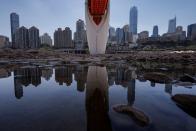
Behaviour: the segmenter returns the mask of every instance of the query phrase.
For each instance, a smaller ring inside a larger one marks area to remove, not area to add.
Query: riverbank
[[[0,63],[12,61],[18,61],[25,62],[32,61],[30,62],[37,61],[46,61],[44,62],[53,61],[59,61],[67,63],[67,62],[72,63],[77,62],[81,63],[96,62],[104,63],[111,62],[130,62],[134,61],[143,62],[149,61],[151,62],[155,62],[174,63],[172,62],[179,63],[196,63],[196,52],[194,51],[131,51],[130,53],[126,54],[111,54],[99,55],[79,54],[69,54],[60,50],[45,49],[33,50],[21,50],[3,49],[5,50],[0,50]]]

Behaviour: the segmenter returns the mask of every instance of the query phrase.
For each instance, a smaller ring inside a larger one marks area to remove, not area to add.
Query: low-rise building
[[[0,48],[9,47],[10,45],[9,38],[5,36],[0,35]]]
[[[144,43],[148,41],[149,36],[149,32],[147,31],[143,31],[139,33],[138,36],[138,41],[137,39],[138,43]]]
[[[183,30],[182,26],[179,26],[175,29],[177,30],[173,33],[167,33],[163,34],[162,38],[161,39],[162,42],[165,42],[163,41],[167,42],[171,41],[175,42],[180,41],[185,41],[186,39],[186,31],[183,31]]]
[[[50,36],[46,33],[45,33],[40,37],[41,45],[45,45],[52,46],[52,40]]]

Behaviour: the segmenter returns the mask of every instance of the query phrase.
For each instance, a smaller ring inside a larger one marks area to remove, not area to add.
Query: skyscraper
[[[152,37],[158,37],[159,35],[159,30],[157,25],[156,24],[153,28],[153,32]]]
[[[170,20],[169,21],[168,33],[174,33],[176,30],[176,17]]]
[[[115,28],[114,27],[110,27],[109,30],[109,38],[111,38],[115,36]]]
[[[33,26],[33,28],[32,26],[29,30],[29,48],[39,48],[40,46],[39,32],[39,28],[38,30],[37,28]]]
[[[188,26],[187,35],[188,39],[191,40],[196,40],[196,23],[194,24],[192,24]]]
[[[87,37],[86,34],[85,25],[83,20],[79,19],[76,23],[76,33],[75,31],[74,36],[75,48],[78,49],[84,49],[86,42],[87,44],[86,40],[87,42],[86,37]]]
[[[73,47],[72,42],[72,32],[70,28],[68,27],[67,26],[63,32],[64,38],[63,36],[64,40],[66,49],[67,48],[72,48]]]
[[[57,48],[63,48],[64,47],[63,38],[63,32],[61,28],[58,28],[54,33],[54,47]]]
[[[138,18],[138,10],[136,6],[133,6],[130,10],[130,32],[134,35],[138,34],[137,33]]]
[[[68,27],[66,27],[65,30],[60,29],[62,28],[57,28],[59,29],[55,31],[54,36],[54,46],[57,48],[71,48],[73,47],[72,42],[72,32],[70,28]]]
[[[28,29],[26,27],[22,26],[23,27],[18,28],[15,33],[15,43],[14,48],[25,49],[29,48],[29,36]]]
[[[116,32],[114,27],[110,27],[109,30],[108,44],[114,42],[116,39]]]
[[[125,25],[123,26],[124,38],[124,43],[126,44],[130,42],[131,42],[131,41],[132,37],[131,39],[132,35],[129,30],[130,29],[129,25]]]
[[[117,28],[116,31],[116,38],[117,44],[124,44],[124,30],[120,28]]]
[[[20,26],[19,23],[19,15],[15,13],[11,13],[10,16],[11,31],[12,47],[15,48],[15,35],[16,31],[19,27]]]

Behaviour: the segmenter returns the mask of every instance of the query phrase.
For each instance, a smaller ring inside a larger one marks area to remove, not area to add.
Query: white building
[[[45,45],[52,46],[52,40],[50,36],[46,33],[45,33],[40,37],[41,43],[41,45]]]
[[[110,12],[110,0],[86,0],[85,5],[85,15],[86,21],[87,37],[90,53],[91,54],[105,54],[107,41],[108,39],[109,22]]]

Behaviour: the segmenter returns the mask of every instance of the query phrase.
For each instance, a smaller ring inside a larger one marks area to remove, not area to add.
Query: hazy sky
[[[64,28],[68,26],[75,32],[75,24],[76,20],[80,18],[84,20],[84,0],[0,0],[0,34],[3,35],[10,36],[10,25],[9,14],[12,12],[17,12],[20,16],[20,25],[23,25],[27,27],[35,26],[39,28],[41,33],[48,32],[53,38],[53,32],[59,27]],[[116,27],[121,27],[124,25],[129,23],[129,15],[130,7],[134,5],[138,7],[139,12],[139,16],[138,31],[148,30],[148,31],[152,32],[153,25],[158,25],[161,34],[168,30],[168,20],[172,18],[176,15],[177,17],[177,25],[182,25],[186,31],[186,29],[188,24],[196,23],[196,0],[111,0],[111,16],[110,25]]]

